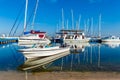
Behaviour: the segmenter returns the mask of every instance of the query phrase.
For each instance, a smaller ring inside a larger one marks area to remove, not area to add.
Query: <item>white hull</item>
[[[104,38],[100,41],[105,42],[120,42],[120,38],[115,36],[111,36],[111,37]]]
[[[30,40],[21,40],[17,41],[20,42],[17,44],[22,45],[27,45],[30,44],[28,45],[33,44],[37,44],[35,43],[44,44],[49,44],[50,42],[50,40],[46,39],[33,40],[32,39]]]
[[[39,48],[33,48],[23,49],[19,49],[20,52],[27,52],[40,51],[48,51],[52,50],[59,49],[59,46],[56,46],[52,47],[41,48],[37,47]]]
[[[64,52],[60,54],[55,55],[46,57],[44,58],[38,58],[34,60],[31,61],[31,59],[28,59],[25,63],[22,68],[22,70],[26,70],[36,68],[49,63],[56,60],[69,54],[70,54],[69,51],[68,52]]]
[[[71,44],[72,43],[85,43],[90,41],[90,39],[65,39],[64,42],[65,43]]]
[[[53,55],[62,53],[70,50],[70,48],[62,48],[58,49],[49,51],[36,51],[26,52],[22,52],[26,58],[32,58],[39,57],[52,56]]]
[[[120,42],[120,39],[112,39],[114,40],[110,39],[102,39],[102,42]]]

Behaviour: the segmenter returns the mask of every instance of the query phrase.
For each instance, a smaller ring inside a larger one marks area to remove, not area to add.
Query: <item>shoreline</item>
[[[0,71],[0,79],[3,80],[119,80],[120,78],[120,72],[31,72],[33,73],[29,72],[27,73],[25,72],[17,72],[7,71],[9,72],[5,71],[7,72],[3,71]]]

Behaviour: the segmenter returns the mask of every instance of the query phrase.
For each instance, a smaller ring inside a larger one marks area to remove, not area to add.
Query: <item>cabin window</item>
[[[45,36],[43,35],[39,35],[39,38],[43,38]]]

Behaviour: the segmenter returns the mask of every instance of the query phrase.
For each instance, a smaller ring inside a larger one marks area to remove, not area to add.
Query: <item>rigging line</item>
[[[23,10],[23,6],[25,2],[23,2],[22,7],[20,9],[18,14],[12,27],[9,33],[9,37],[11,35],[12,31],[14,28],[17,22],[22,11]]]
[[[20,20],[13,34],[13,37],[16,33],[16,31],[17,31],[19,26],[21,22],[21,20]],[[22,18],[21,17],[21,19],[22,19]]]
[[[26,24],[26,29],[28,26],[28,25],[30,22],[32,18],[34,10],[36,5],[34,5],[34,7],[31,12],[30,15]],[[25,34],[24,33],[24,32],[23,30],[21,35]]]
[[[34,24],[36,16],[36,14],[38,7],[39,0],[37,0],[34,13],[32,23],[32,30],[34,25]]]

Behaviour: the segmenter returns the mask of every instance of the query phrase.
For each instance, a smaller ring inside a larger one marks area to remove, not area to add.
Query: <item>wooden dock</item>
[[[6,44],[11,43],[18,42],[18,38],[10,37],[3,37],[5,38],[1,37],[0,38],[0,44]]]

